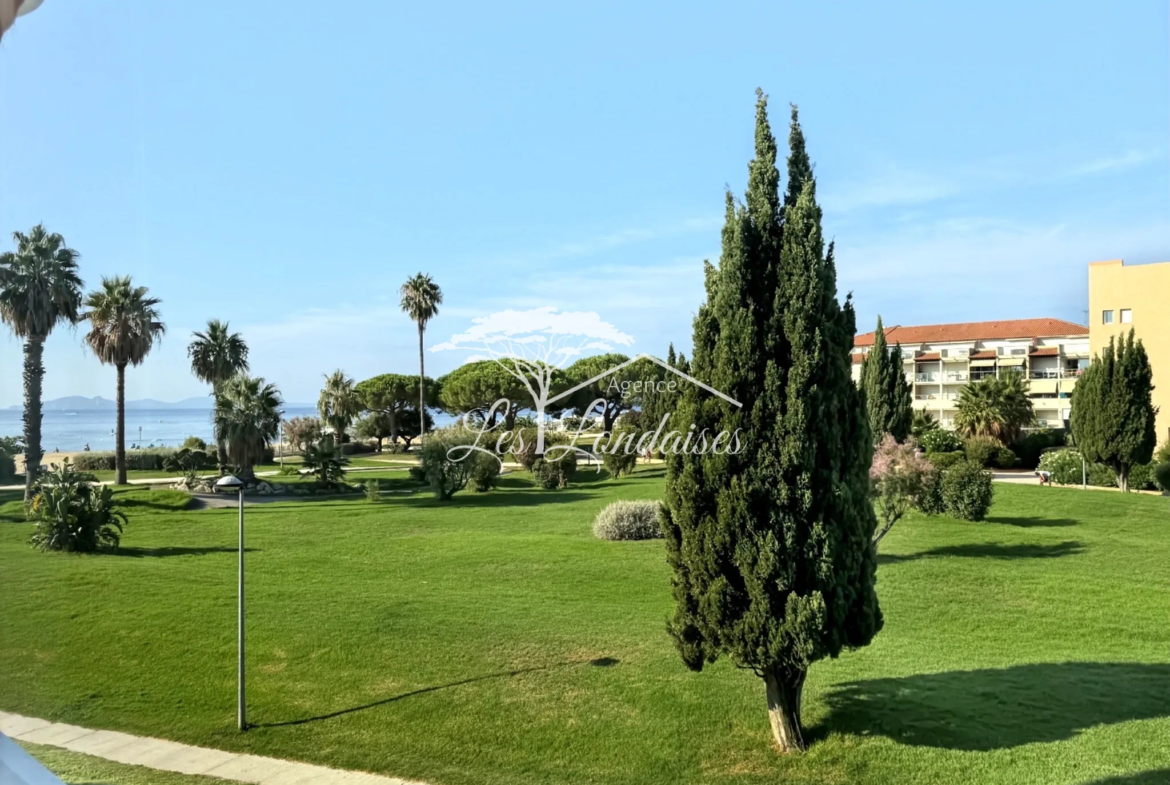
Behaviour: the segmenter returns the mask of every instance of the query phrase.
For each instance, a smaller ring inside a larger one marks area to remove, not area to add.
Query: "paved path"
[[[0,711],[0,732],[19,741],[58,747],[122,763],[186,774],[197,774],[262,785],[422,785],[416,782],[362,772],[333,769],[299,762],[192,746],[164,740],[104,730],[94,730]]]

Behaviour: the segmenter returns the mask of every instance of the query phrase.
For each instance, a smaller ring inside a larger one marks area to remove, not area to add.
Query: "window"
[[[1020,356],[1025,355],[1027,350],[1023,348],[1013,348],[1010,353],[1014,356]]]
[[[1102,315],[1102,324],[1110,324],[1114,322],[1114,311],[1110,309],[1111,310],[1103,310]]]
[[[948,358],[949,349],[942,349],[939,355],[943,358]]]
[[[1120,309],[1120,323],[1132,323],[1132,309]]]

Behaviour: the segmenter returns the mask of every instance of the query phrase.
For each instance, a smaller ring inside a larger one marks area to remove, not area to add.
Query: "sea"
[[[126,447],[178,446],[189,436],[196,436],[209,442],[213,441],[212,413],[209,409],[127,409],[126,414]],[[84,411],[43,411],[42,432],[42,448],[47,452],[93,450],[91,451],[114,450],[114,430],[116,426],[116,410],[101,409]],[[0,413],[0,436],[18,436],[23,434],[22,411],[18,409],[2,409]],[[310,407],[290,407],[284,410],[283,419],[301,416],[316,416],[316,410]]]

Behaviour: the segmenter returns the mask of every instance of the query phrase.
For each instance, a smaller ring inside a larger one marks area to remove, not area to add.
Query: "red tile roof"
[[[941,359],[940,352],[926,352],[917,356],[915,359],[919,361],[936,361]]]
[[[995,350],[984,350],[982,351],[974,352],[969,355],[969,359],[974,360],[979,360],[994,359],[998,356]]]
[[[948,324],[917,326],[895,326],[884,329],[887,343],[909,345],[926,343],[1068,336],[1088,336],[1088,327],[1057,319],[1045,318]],[[874,340],[874,332],[855,335],[854,346],[871,346]]]
[[[1030,353],[1030,356],[1038,357],[1043,356],[1059,356],[1059,347],[1042,347],[1033,349]]]
[[[852,354],[852,363],[855,365],[863,363],[866,355],[862,354]]]

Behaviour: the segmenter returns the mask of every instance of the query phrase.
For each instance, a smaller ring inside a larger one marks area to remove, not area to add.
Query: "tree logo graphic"
[[[568,363],[592,352],[611,352],[616,345],[628,346],[634,343],[634,338],[601,319],[596,312],[572,311],[561,312],[551,305],[525,311],[508,310],[473,319],[471,328],[433,347],[429,351],[467,350],[472,352],[465,362],[492,360],[522,384],[532,399],[537,427],[536,455],[544,455],[546,411],[550,405],[641,360],[650,361],[737,407],[742,407],[741,403],[661,360],[648,354],[639,354],[567,389],[554,392],[554,375]],[[491,410],[502,409],[505,414],[515,403],[501,398]],[[558,445],[551,450],[573,450],[585,453],[575,446]],[[605,401],[600,398],[588,407],[587,412]]]

